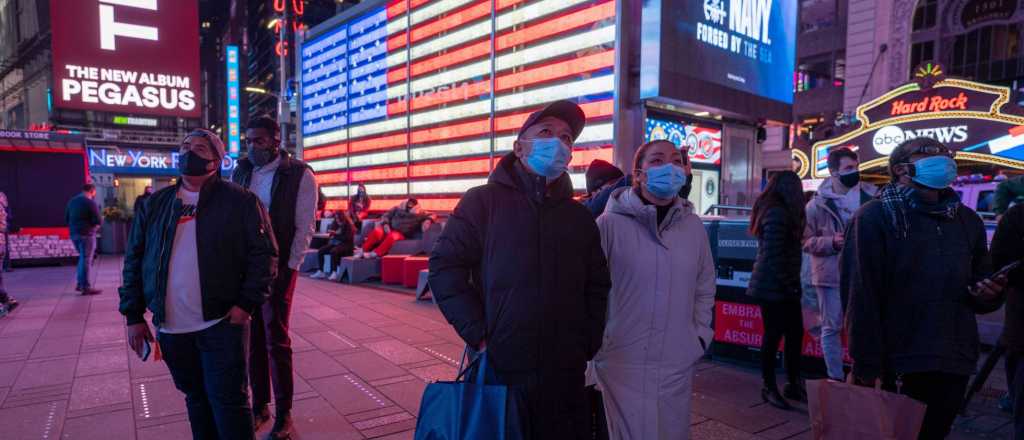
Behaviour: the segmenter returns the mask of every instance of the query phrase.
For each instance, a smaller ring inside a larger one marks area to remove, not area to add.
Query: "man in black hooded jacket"
[[[584,391],[586,363],[594,357],[602,343],[610,278],[597,227],[589,211],[573,199],[572,183],[565,171],[571,157],[571,146],[582,130],[586,116],[575,103],[560,100],[529,116],[519,133],[514,152],[506,155],[492,173],[487,184],[468,191],[454,211],[430,258],[430,284],[440,309],[465,342],[475,350],[485,350],[500,383],[508,385],[526,398],[522,416],[529,439],[584,439],[589,435],[591,425]]]
[[[858,383],[871,386],[881,379],[885,388],[900,392],[926,404],[927,408],[919,439],[945,439],[961,407],[969,379],[977,366],[979,343],[975,314],[996,311],[1006,280],[1005,276],[987,279],[991,272],[984,225],[977,214],[962,204],[950,185],[956,177],[956,165],[948,148],[933,139],[917,138],[902,143],[890,155],[891,183],[856,213],[849,227],[840,263],[840,289],[849,295],[847,319],[850,355],[853,360],[853,373]]]

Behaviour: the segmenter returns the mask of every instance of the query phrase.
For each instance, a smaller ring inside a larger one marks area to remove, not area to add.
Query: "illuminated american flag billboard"
[[[301,47],[301,126],[305,160],[313,167],[331,209],[346,208],[346,199],[358,181],[366,184],[376,210],[385,209],[410,196],[418,198],[427,210],[452,210],[463,192],[482,183],[501,156],[511,151],[516,132],[529,113],[554,100],[569,99],[579,102],[588,116],[588,125],[578,141],[570,171],[576,188],[585,188],[584,169],[595,157],[611,161],[614,75],[615,0],[395,0],[364,3],[349,19],[313,30]]]

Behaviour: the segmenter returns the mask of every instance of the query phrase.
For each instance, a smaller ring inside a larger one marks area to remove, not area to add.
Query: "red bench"
[[[416,288],[418,281],[420,271],[428,268],[429,257],[425,256],[414,256],[405,259],[403,271],[404,273],[404,286],[410,288]]]
[[[404,260],[410,257],[407,255],[387,255],[381,258],[381,281],[385,284],[402,284],[404,275]]]

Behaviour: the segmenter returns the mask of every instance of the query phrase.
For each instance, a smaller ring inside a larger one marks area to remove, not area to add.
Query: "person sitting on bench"
[[[375,258],[387,255],[395,242],[403,240],[430,228],[436,218],[435,214],[422,210],[415,198],[410,198],[405,202],[391,209],[383,216],[381,221],[366,238],[363,247],[355,252],[355,258]]]
[[[330,237],[328,244],[318,249],[319,270],[310,278],[319,279],[328,278],[333,281],[340,279],[340,273],[337,269],[342,258],[353,255],[354,247],[355,226],[347,211],[337,209],[332,216],[333,222],[328,228],[328,233]],[[325,265],[325,255],[331,255],[330,265]]]

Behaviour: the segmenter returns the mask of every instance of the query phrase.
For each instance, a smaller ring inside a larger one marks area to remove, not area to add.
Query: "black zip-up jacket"
[[[759,220],[761,235],[758,239],[758,247],[747,293],[751,297],[766,301],[798,301],[801,296],[801,286],[800,273],[802,258],[801,241],[791,233],[795,226],[791,224],[785,209],[779,205],[768,209]]]
[[[545,198],[545,183],[524,181],[533,177],[517,170],[515,154],[509,154],[502,159],[485,185],[471,189],[463,197],[451,216],[430,257],[430,285],[441,311],[462,338],[473,348],[486,338],[488,352],[495,368],[502,371],[583,370],[601,346],[606,317],[607,298],[611,281],[597,226],[590,212],[572,198],[572,186],[567,174],[552,184]]]
[[[891,376],[904,373],[929,372],[969,375],[975,371],[979,354],[979,340],[975,314],[994,312],[999,306],[998,302],[982,303],[969,294],[969,287],[990,274],[985,228],[979,216],[969,208],[959,205],[954,218],[928,213],[926,207],[916,208],[904,202],[909,236],[901,239],[882,202],[876,199],[862,206],[847,229],[846,241],[840,262],[841,272],[840,287],[849,298],[847,313],[847,328],[854,375],[866,379]],[[944,197],[957,197],[948,191]]]
[[[999,223],[991,244],[993,270],[997,270],[1013,262],[1024,260],[1024,204],[1018,204],[1006,211]],[[1007,348],[1010,353],[1024,354],[1024,267],[1019,267],[1009,273],[1009,288],[1004,295],[1006,306],[1002,342]]]
[[[293,242],[296,235],[296,204],[302,181],[309,166],[302,161],[292,158],[289,153],[282,151],[279,164],[273,177],[271,185],[271,205],[269,211],[269,216],[276,241],[282,254],[278,260],[281,270],[287,269]],[[245,158],[238,161],[236,168],[232,175],[233,182],[247,189],[250,187],[254,165],[249,159]]]
[[[226,315],[234,305],[249,313],[265,302],[270,292],[270,286],[276,275],[278,250],[267,213],[256,196],[243,188],[215,177],[209,180],[201,189],[197,209],[196,238],[204,320],[218,319]],[[120,310],[129,325],[145,322],[143,316],[147,307],[153,314],[153,324],[159,328],[164,319],[168,267],[178,221],[182,213],[182,205],[177,196],[180,183],[156,192],[142,204],[134,219],[124,260],[123,283],[120,289]]]

